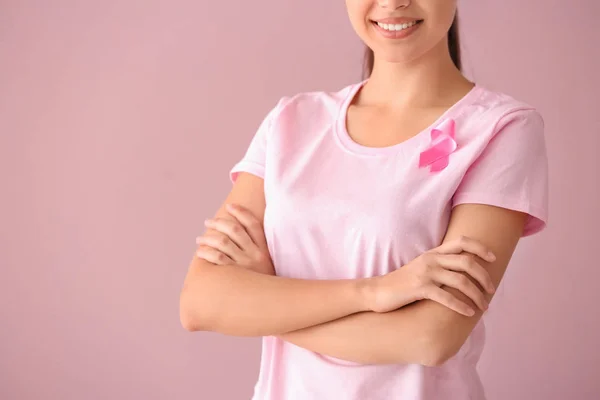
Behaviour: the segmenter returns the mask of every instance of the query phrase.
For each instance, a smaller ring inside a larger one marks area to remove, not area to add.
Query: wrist
[[[358,297],[360,304],[361,311],[373,311],[373,308],[376,303],[378,280],[379,277],[373,277],[369,278],[357,279],[357,287]]]

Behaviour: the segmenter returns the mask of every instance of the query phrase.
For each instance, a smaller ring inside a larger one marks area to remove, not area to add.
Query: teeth
[[[413,21],[409,23],[397,24],[386,24],[378,22],[377,21],[377,25],[384,29],[392,32],[399,31],[406,29],[413,26],[418,22],[414,21]]]

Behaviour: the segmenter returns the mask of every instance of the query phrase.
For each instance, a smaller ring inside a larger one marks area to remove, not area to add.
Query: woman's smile
[[[408,37],[418,29],[423,21],[424,20],[411,20],[391,19],[371,21],[376,31],[385,38],[392,39],[402,39]]]

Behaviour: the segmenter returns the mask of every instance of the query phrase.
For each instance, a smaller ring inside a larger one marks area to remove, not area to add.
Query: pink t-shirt
[[[402,143],[384,148],[365,147],[352,140],[346,129],[346,110],[361,86],[363,81],[333,93],[313,92],[282,98],[263,121],[242,160],[233,167],[230,176],[234,183],[238,172],[245,171],[264,178],[266,202],[264,229],[277,275],[303,279],[360,278],[386,274],[402,266],[424,252],[441,244],[453,206],[463,203],[482,203],[525,212],[529,217],[523,237],[536,233],[545,227],[548,214],[548,181],[543,119],[534,108],[507,95],[476,86],[428,128]],[[419,365],[360,365],[313,352],[273,337],[263,337],[260,373],[252,400],[481,400],[486,398],[475,366],[484,346],[485,333],[482,319],[457,355],[438,368]]]

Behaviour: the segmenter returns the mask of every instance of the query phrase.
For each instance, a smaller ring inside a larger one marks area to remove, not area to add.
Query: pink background
[[[241,156],[262,117],[281,95],[320,89],[336,89],[360,79],[362,47],[348,23],[343,2],[321,0],[241,2],[164,0],[52,1],[1,0],[0,7],[0,179],[2,190],[0,213],[0,399],[212,399],[249,399],[258,369],[260,340],[231,338],[209,333],[188,333],[179,326],[178,294],[204,218],[211,216],[230,189],[227,171]],[[592,0],[571,3],[555,0],[463,0],[462,9],[466,70],[475,81],[537,105],[545,116],[551,171],[551,222],[547,232],[521,242],[489,318],[489,340],[480,368],[490,400],[591,399],[600,397],[599,349],[600,319],[598,311],[600,271],[598,263],[600,117],[598,95],[600,88],[598,47],[600,2]]]

